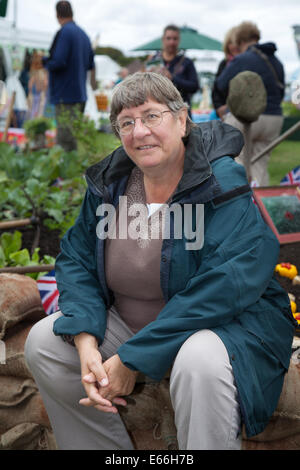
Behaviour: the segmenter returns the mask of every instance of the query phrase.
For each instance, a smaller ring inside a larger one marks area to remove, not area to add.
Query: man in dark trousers
[[[58,1],[56,7],[57,19],[61,26],[60,30],[57,32],[50,49],[50,53],[48,58],[43,58],[43,63],[49,72],[50,102],[55,105],[56,118],[57,122],[57,144],[61,145],[66,151],[76,150],[77,146],[76,141],[72,134],[70,127],[63,122],[60,122],[62,115],[69,120],[77,116],[78,111],[82,113],[87,99],[86,84],[88,70],[94,69],[94,55],[90,40],[86,34],[73,20],[73,13],[71,4],[67,1]]]
[[[157,53],[148,60],[147,65],[148,69],[162,73],[170,79],[179,91],[184,101],[190,106],[192,96],[199,88],[199,83],[197,73],[194,64],[192,60],[184,56],[183,51],[179,52],[180,34],[180,29],[175,25],[169,25],[164,28],[162,40],[162,50]]]

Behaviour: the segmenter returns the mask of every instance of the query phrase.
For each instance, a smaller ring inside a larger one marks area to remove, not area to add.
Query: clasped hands
[[[98,349],[96,338],[86,333],[82,333],[75,337],[75,343],[80,357],[81,367],[82,383],[88,396],[80,400],[79,403],[85,406],[93,406],[97,409],[106,412],[118,413],[118,409],[113,405],[119,405],[126,406],[127,402],[123,397],[130,394],[133,390],[138,372],[133,371],[124,365],[117,354],[103,362],[101,354]]]

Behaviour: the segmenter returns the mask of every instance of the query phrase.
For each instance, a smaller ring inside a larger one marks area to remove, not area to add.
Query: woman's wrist
[[[74,337],[74,342],[77,349],[79,350],[85,347],[91,347],[99,349],[98,348],[98,343],[96,337],[88,333],[83,332],[75,336]]]

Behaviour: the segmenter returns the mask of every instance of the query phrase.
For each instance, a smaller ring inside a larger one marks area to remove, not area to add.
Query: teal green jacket
[[[282,388],[284,376],[289,366],[291,347],[295,326],[288,297],[273,276],[280,247],[275,237],[263,220],[253,200],[244,169],[233,160],[239,153],[244,142],[239,131],[218,121],[200,124],[193,129],[186,143],[184,173],[170,203],[185,204],[204,204],[204,243],[201,249],[187,251],[185,235],[180,239],[174,237],[174,225],[170,238],[163,240],[161,256],[161,285],[166,303],[156,320],[147,325],[119,348],[118,353],[123,363],[131,369],[140,371],[155,380],[160,380],[172,364],[180,347],[189,336],[204,328],[212,329],[224,342],[232,365],[239,396],[240,408],[248,437],[261,432],[267,424],[276,407]],[[134,165],[121,146],[104,160],[87,170],[88,189],[77,222],[64,236],[56,265],[56,277],[60,295],[59,306],[64,315],[54,323],[55,335],[75,335],[85,332],[95,335],[100,345],[103,340],[106,327],[107,309],[114,303],[113,294],[106,286],[104,263],[105,241],[96,236],[96,227],[101,217],[96,215],[97,207],[104,202],[117,206],[120,195],[124,194],[127,180]]]

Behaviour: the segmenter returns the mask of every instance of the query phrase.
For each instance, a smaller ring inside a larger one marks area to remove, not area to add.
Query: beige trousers
[[[231,366],[225,346],[218,336],[210,330],[201,330],[190,337],[181,347],[174,362],[170,378],[170,394],[174,410],[178,444],[180,449],[199,450],[241,450],[241,420],[236,388]],[[85,450],[135,450],[119,414],[104,413],[92,407],[84,407],[77,402],[86,395],[81,380],[80,362],[76,348],[52,333],[53,323],[62,313],[58,312],[36,323],[30,331],[25,346],[25,357],[39,389],[51,423],[59,449],[64,450],[80,449]],[[134,334],[121,319],[116,310],[112,308],[108,312],[108,320],[105,338],[99,349],[104,360],[114,354],[120,345]]]
[[[261,114],[259,119],[251,124],[250,133],[250,139],[251,144],[250,153],[253,158],[278,137],[281,131],[283,120],[283,116]],[[253,164],[250,165],[250,169],[252,180],[254,180],[261,186],[269,186],[268,164],[270,156],[270,153],[266,153],[263,157]],[[242,123],[234,117],[231,113],[227,113],[224,118],[224,122],[238,128],[243,134],[244,128]],[[236,159],[236,161],[246,167],[245,158],[244,148]]]

